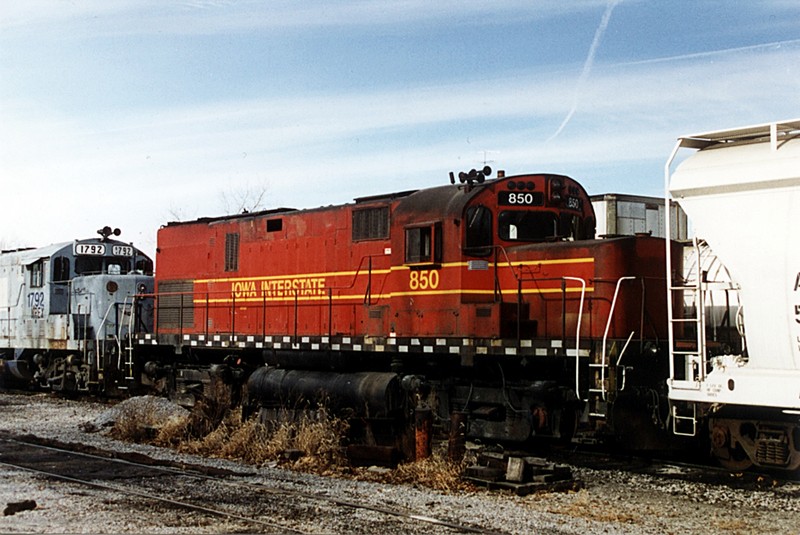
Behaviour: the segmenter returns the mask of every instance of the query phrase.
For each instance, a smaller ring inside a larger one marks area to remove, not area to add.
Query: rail
[[[117,349],[117,369],[122,370],[122,358],[124,350],[123,341],[127,336],[128,340],[128,347],[132,347],[132,337],[134,329],[136,296],[125,296],[122,302],[116,301],[110,303],[106,309],[94,335],[95,361],[95,369],[98,374],[103,368],[103,360],[106,352],[107,328],[111,327],[111,338]],[[84,354],[84,360],[88,362],[88,322],[85,321],[83,330]],[[91,309],[82,314],[87,320],[90,315]],[[109,320],[113,310],[114,320]],[[127,324],[124,319],[128,315]],[[125,333],[125,326],[127,326],[127,335]]]
[[[286,290],[279,300],[263,291],[256,295],[238,295],[227,289],[216,291],[211,288],[200,288],[154,294],[158,313],[157,328],[163,333],[177,334],[181,340],[185,329],[197,325],[207,340],[211,334],[235,337],[239,321],[247,322],[247,332],[265,337],[276,330],[276,320],[279,326],[277,330],[296,340],[302,325],[301,310],[305,307],[326,307],[317,319],[319,332],[327,332],[329,338],[340,332],[334,317],[335,306],[351,306],[360,298],[364,305],[376,305],[382,298],[382,284],[386,283],[386,274],[391,270],[384,266],[375,268],[375,259],[386,258],[381,254],[361,256],[357,267],[342,284],[325,286],[325,297],[315,295],[313,299],[304,299],[300,289]],[[566,348],[574,343],[576,369],[575,373],[576,389],[580,382],[581,332],[585,318],[586,296],[589,284],[587,279],[573,276],[541,277],[526,271],[526,266],[512,262],[503,246],[494,246],[493,287],[495,302],[506,301],[509,306],[516,300],[517,311],[515,328],[511,321],[507,324],[509,338],[515,339],[519,348],[525,336],[522,311],[528,297],[524,291],[533,284],[560,282],[562,348]],[[363,293],[356,292],[345,302],[338,302],[336,293],[354,288],[363,284]],[[501,286],[501,270],[516,283],[516,298],[508,299],[513,291],[507,283]],[[573,332],[572,321],[565,320],[567,308],[577,307],[577,317]],[[238,316],[238,310],[243,305],[251,309],[247,316]],[[551,284],[553,290],[558,291],[557,284]]]
[[[127,361],[123,363],[127,366],[127,373],[126,378],[133,378],[133,350],[134,344],[133,340],[134,328],[135,330],[134,323],[139,320],[140,312],[141,314],[140,308],[138,305],[138,295],[131,296],[131,313],[128,318],[127,343],[125,350],[127,354]],[[122,347],[120,347],[118,369],[122,368]]]
[[[575,363],[575,393],[580,399],[580,329],[581,329],[586,287],[586,282],[584,279],[575,277],[564,276],[562,286],[562,294],[566,293],[566,281],[571,280],[580,283],[582,287],[578,315],[576,330]],[[565,318],[566,313],[562,313],[562,318]],[[566,300],[564,295],[564,308]],[[583,399],[583,401],[589,400],[587,395],[587,399]]]
[[[601,394],[603,401],[607,401],[607,391],[605,383],[605,372],[607,365],[607,344],[608,336],[614,315],[619,293],[622,283],[626,281],[637,280],[639,277],[631,276],[624,276],[617,280],[616,286],[603,336],[601,356],[601,379],[600,383],[601,387]],[[632,331],[619,355],[618,362],[620,361],[631,340],[634,333]],[[644,296],[645,290],[644,279],[641,280],[642,288],[642,311],[644,310]],[[643,311],[640,321],[640,337],[643,332],[644,315]]]
[[[183,331],[186,326],[195,324],[195,311],[202,311],[203,332],[207,338],[212,331],[212,314],[213,310],[228,309],[229,313],[227,329],[223,330],[233,337],[237,331],[237,308],[243,303],[256,308],[259,312],[260,329],[262,337],[267,335],[267,323],[270,310],[291,308],[287,313],[287,319],[291,317],[291,325],[287,324],[287,329],[295,339],[299,337],[298,331],[300,323],[299,318],[300,308],[326,306],[329,337],[333,335],[333,311],[336,291],[352,289],[366,276],[364,294],[360,297],[365,306],[375,305],[380,298],[375,298],[377,285],[380,281],[376,274],[374,258],[384,258],[385,254],[362,255],[356,269],[346,284],[325,286],[326,295],[318,300],[326,302],[304,302],[301,289],[283,290],[284,294],[279,302],[271,303],[267,293],[262,291],[260,298],[248,297],[237,297],[236,293],[229,290],[214,291],[200,290],[165,292],[143,295],[139,297],[153,297],[158,311],[157,326],[161,329],[177,329],[179,338],[183,338]],[[217,334],[223,329],[215,325]]]
[[[506,250],[502,245],[492,246],[495,251],[494,260],[494,277],[495,299],[502,301],[502,292],[500,287],[499,272],[500,263],[498,257],[498,251],[504,258],[503,267],[508,267],[517,284],[517,342],[521,342],[521,312],[523,301],[523,283],[532,282],[561,281],[562,307],[561,317],[562,321],[562,341],[565,342],[566,324],[566,281],[573,281],[581,284],[581,294],[578,314],[576,342],[579,344],[584,302],[586,290],[586,279],[568,276],[554,277],[537,277],[532,274],[529,278],[524,276],[524,269],[521,264],[516,266],[510,259]],[[576,345],[576,354],[579,349]]]
[[[580,344],[581,338],[580,334],[582,325],[587,283],[585,279],[577,277],[565,276],[557,278],[539,278],[533,277],[526,279],[523,274],[522,266],[515,267],[503,246],[494,246],[495,251],[494,274],[495,300],[499,294],[502,300],[502,292],[497,291],[499,287],[498,252],[504,257],[505,263],[510,269],[517,283],[517,344],[521,344],[521,314],[523,299],[522,285],[526,281],[538,281],[561,280],[562,310],[561,316],[562,322],[562,340],[566,348],[566,286],[567,281],[577,282],[581,285],[580,300],[578,308],[578,316],[575,331],[575,394],[584,401],[588,401],[588,395],[585,399],[580,396]]]
[[[95,334],[95,347],[96,369],[97,371],[102,370],[102,358],[104,355],[105,344],[101,344],[106,340],[105,329],[109,314],[116,304],[115,302],[110,302],[98,326],[97,332]]]
[[[20,285],[16,301],[13,305],[10,302],[6,307],[6,317],[4,321],[6,322],[6,334],[4,337],[7,341],[9,349],[12,346],[12,337],[11,326],[15,324],[17,318],[12,319],[11,313],[13,309],[20,306],[20,302],[26,286],[24,282]]]

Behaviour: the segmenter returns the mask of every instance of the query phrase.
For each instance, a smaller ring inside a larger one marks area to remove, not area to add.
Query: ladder
[[[605,362],[589,362],[590,374],[590,381],[591,385],[588,391],[588,396],[589,410],[588,415],[590,419],[596,419],[605,420],[607,416],[609,391],[613,392],[614,388],[609,388],[615,383],[615,375],[611,373],[611,367]]]
[[[697,262],[682,274],[668,277],[669,292],[669,358],[670,372],[669,385],[671,391],[700,391],[706,373],[705,300],[703,281],[705,277],[702,268],[703,249],[698,238],[694,237],[692,241],[693,252]],[[686,405],[671,402],[672,433],[681,436],[696,436],[698,427],[696,403],[690,403],[687,410]],[[694,310],[687,309],[687,296],[689,302],[694,303]],[[693,340],[688,335],[693,328],[694,332]]]
[[[124,384],[117,385],[117,389],[124,390],[128,389],[127,383],[134,380],[134,349],[133,336],[136,320],[136,296],[130,296],[125,298],[122,304],[123,310],[123,320],[127,317],[127,323],[124,321],[120,321],[119,330],[117,334],[118,352],[118,369],[124,372]],[[122,331],[127,325],[127,332]],[[130,302],[127,301],[130,297]]]
[[[692,241],[694,264],[685,270],[684,278],[678,283],[670,281],[669,291],[670,351],[670,375],[669,384],[671,391],[670,397],[680,398],[680,392],[700,391],[709,371],[709,361],[707,339],[708,313],[708,305],[713,303],[712,292],[738,290],[738,286],[732,281],[726,271],[722,274],[727,280],[708,280],[721,274],[710,274],[712,266],[717,265],[719,270],[718,260],[706,243],[696,237]],[[673,402],[671,412],[674,435],[695,436],[697,429],[697,408],[695,403],[684,404],[683,413],[677,404]],[[693,309],[686,304],[693,303]],[[679,393],[673,397],[673,392]]]
[[[699,390],[705,377],[707,360],[705,333],[706,318],[704,274],[702,267],[702,260],[704,253],[706,257],[711,254],[709,248],[701,246],[701,242],[695,236],[692,245],[697,263],[676,284],[673,280],[669,280],[670,312],[670,385],[673,390]],[[687,296],[694,305],[694,311],[686,309]],[[691,340],[687,334],[694,329],[694,336]]]

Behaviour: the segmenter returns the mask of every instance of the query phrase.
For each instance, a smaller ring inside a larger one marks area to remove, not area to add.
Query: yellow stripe
[[[388,294],[370,294],[370,300],[378,300],[391,299],[396,297],[419,296],[470,295],[494,295],[494,291],[490,290],[437,290],[393,292]],[[284,302],[291,302],[295,299],[291,297],[271,297],[269,298],[241,298],[234,300],[230,298],[205,299],[194,299],[193,304],[224,304],[243,303]],[[561,288],[545,288],[543,289],[530,289],[521,291],[523,295],[545,294],[562,293]],[[355,300],[364,301],[365,294],[344,295],[332,296],[332,301]],[[329,297],[314,297],[298,297],[296,301],[327,301]],[[507,289],[500,291],[502,295],[512,296],[517,294],[517,290]],[[564,289],[566,293],[579,293],[582,289],[578,287]],[[586,293],[594,292],[594,287],[586,287]]]
[[[512,266],[520,266],[543,265],[571,264],[588,263],[594,263],[595,259],[592,257],[587,257],[583,258],[564,259],[554,260],[527,261],[517,262],[511,262]],[[508,265],[507,263],[500,265]]]
[[[293,279],[331,277],[366,275],[371,273],[367,270],[355,271],[346,271],[277,275],[267,276],[196,279],[193,283],[217,283],[247,281],[282,280]],[[511,267],[545,265],[571,264],[594,263],[594,258],[590,257],[581,258],[546,260],[539,260],[512,262],[488,263],[488,267]],[[371,274],[376,275],[383,275],[398,271],[409,271],[414,267],[419,267],[419,265],[412,266],[403,265],[401,266],[393,266],[387,269],[372,269]],[[469,262],[452,262],[439,264],[440,268],[468,267]]]
[[[197,279],[192,282],[196,283],[219,283],[228,282],[251,281],[278,280],[328,277],[345,276],[352,276],[360,273],[366,275],[370,273],[367,269],[362,271],[323,272],[321,273],[299,274],[291,274],[267,276],[251,277],[216,278],[210,279]],[[373,269],[371,272],[374,275],[390,274],[391,269]]]

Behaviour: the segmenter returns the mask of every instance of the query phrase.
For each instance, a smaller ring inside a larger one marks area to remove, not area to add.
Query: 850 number
[[[439,285],[439,273],[435,270],[410,270],[409,288],[414,291],[419,290],[436,289]]]
[[[529,193],[512,193],[514,192],[508,194],[508,204],[515,205],[532,205],[536,204],[536,198],[533,193],[527,192]]]

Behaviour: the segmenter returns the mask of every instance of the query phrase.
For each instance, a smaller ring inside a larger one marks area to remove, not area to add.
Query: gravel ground
[[[751,491],[629,473],[573,468],[573,472],[586,486],[578,492],[549,493],[520,497],[504,492],[444,493],[411,486],[389,485],[315,476],[271,467],[255,467],[234,462],[180,455],[166,449],[117,442],[101,432],[84,432],[87,422],[97,422],[108,414],[108,406],[95,403],[55,399],[47,395],[19,396],[0,393],[0,430],[90,445],[98,448],[140,453],[156,458],[217,467],[240,472],[245,479],[274,488],[320,492],[340,498],[394,508],[405,508],[417,513],[506,533],[642,534],[725,533],[800,533],[800,484],[788,484],[777,488]],[[0,507],[27,499],[36,500],[36,509],[0,517],[0,533],[207,533],[242,532],[247,530],[237,522],[137,503],[137,498],[117,498],[105,492],[67,483],[52,483],[22,471],[0,466]],[[347,533],[349,524],[345,520],[313,526],[320,533]],[[447,532],[433,527],[430,532]]]

